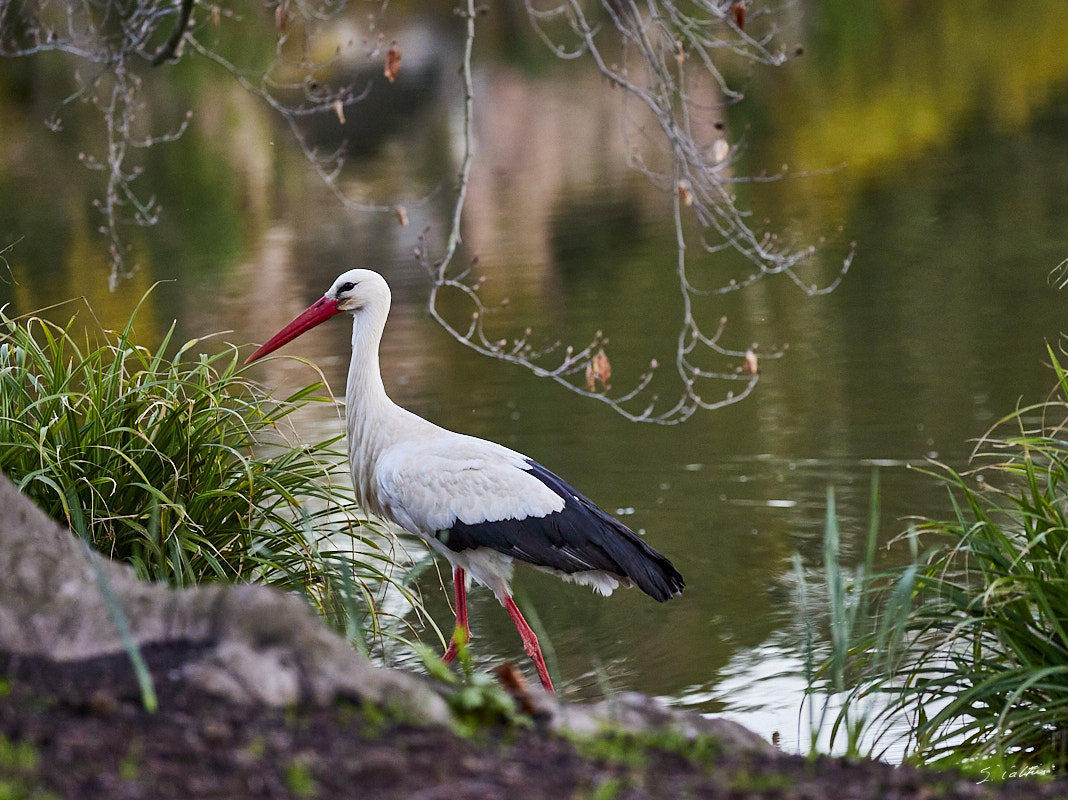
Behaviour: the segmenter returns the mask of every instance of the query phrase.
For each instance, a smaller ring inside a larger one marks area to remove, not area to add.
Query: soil
[[[150,714],[143,707],[134,674],[125,655],[68,664],[0,655],[0,800],[60,798],[321,798],[384,798],[469,800],[560,798],[813,798],[1051,798],[1068,796],[1068,781],[1041,783],[1020,779],[998,785],[959,775],[824,758],[813,760],[776,754],[728,753],[706,741],[611,739],[576,743],[532,725],[484,727],[465,737],[442,727],[421,727],[393,719],[381,710],[341,700],[329,707],[262,708],[230,704],[177,680],[177,669],[189,655],[188,648],[152,647],[144,652],[159,699],[159,710]]]

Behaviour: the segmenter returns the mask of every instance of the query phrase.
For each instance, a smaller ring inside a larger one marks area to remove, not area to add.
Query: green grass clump
[[[844,735],[847,754],[868,755],[858,744],[877,741],[902,719],[907,720],[906,759],[929,766],[960,769],[993,781],[1000,776],[1045,776],[1068,765],[1068,398],[1068,377],[1051,347],[1048,352],[1058,379],[1057,389],[1045,403],[1020,408],[993,428],[1008,435],[986,437],[972,460],[979,465],[964,474],[945,466],[932,474],[948,486],[952,513],[947,520],[923,520],[910,535],[913,555],[907,564],[877,576],[871,573],[872,530],[867,558],[852,580],[846,580],[838,563],[838,533],[831,494],[825,540],[831,639],[820,662],[811,632],[807,644],[809,697],[824,688],[840,705],[832,715],[831,742]],[[819,719],[809,718],[814,742],[825,721],[827,702]],[[801,606],[805,610],[808,590],[800,574]],[[918,556],[917,537],[930,549]]]
[[[214,354],[197,353],[203,339],[172,348],[173,327],[155,349],[133,343],[133,317],[123,331],[79,335],[75,317],[63,327],[36,316],[13,319],[0,310],[0,469],[53,518],[80,531],[101,553],[132,565],[140,577],[179,587],[206,581],[261,582],[301,592],[333,623],[360,645],[375,626],[374,591],[391,580],[392,557],[381,533],[358,520],[345,455],[335,447],[342,436],[311,444],[300,442],[286,427],[287,417],[308,403],[330,400],[314,396],[322,384],[313,385],[279,401],[245,376],[237,348],[227,344]],[[394,583],[413,606],[419,602],[409,591]]]
[[[0,733],[0,800],[58,800],[58,796],[40,787],[40,760],[38,752],[30,742],[12,741]]]
[[[1068,378],[1051,347],[1047,350],[1058,378],[1057,392],[1044,403],[1022,408],[999,422],[995,429],[1012,428],[1008,436],[986,439],[976,458],[982,465],[962,475],[946,467],[941,476],[950,489],[954,516],[944,521],[927,521],[920,530],[948,538],[949,545],[938,550],[924,567],[926,587],[910,626],[916,644],[914,661],[903,675],[899,706],[914,713],[917,722],[914,755],[925,763],[998,760],[1016,770],[1031,766],[1066,763],[1068,752],[1068,436]]]

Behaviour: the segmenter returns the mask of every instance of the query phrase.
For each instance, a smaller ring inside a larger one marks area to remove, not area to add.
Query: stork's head
[[[364,269],[352,269],[340,275],[325,294],[248,357],[244,363],[250,363],[270,353],[314,327],[341,312],[348,312],[356,315],[368,310],[382,317],[382,323],[389,308],[391,296],[387,283],[378,273]]]
[[[336,303],[336,310],[356,313],[366,307],[373,305],[377,307],[383,304],[388,308],[391,296],[389,287],[383,277],[374,271],[364,269],[352,269],[339,276],[324,296],[323,301]]]

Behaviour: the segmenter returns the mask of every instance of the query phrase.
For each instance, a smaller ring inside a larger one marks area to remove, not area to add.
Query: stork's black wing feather
[[[456,552],[479,547],[488,547],[519,560],[568,573],[596,570],[629,579],[643,591],[659,601],[664,601],[684,590],[684,580],[668,559],[652,548],[640,537],[557,476],[536,462],[528,460],[528,471],[565,501],[564,509],[547,515],[468,524],[457,520],[448,531],[440,531],[436,537],[447,547]]]

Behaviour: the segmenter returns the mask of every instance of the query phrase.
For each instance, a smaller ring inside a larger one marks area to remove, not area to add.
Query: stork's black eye
[[[343,293],[347,292],[355,288],[356,283],[349,281],[351,282],[346,282],[339,286],[337,291],[339,295]]]

